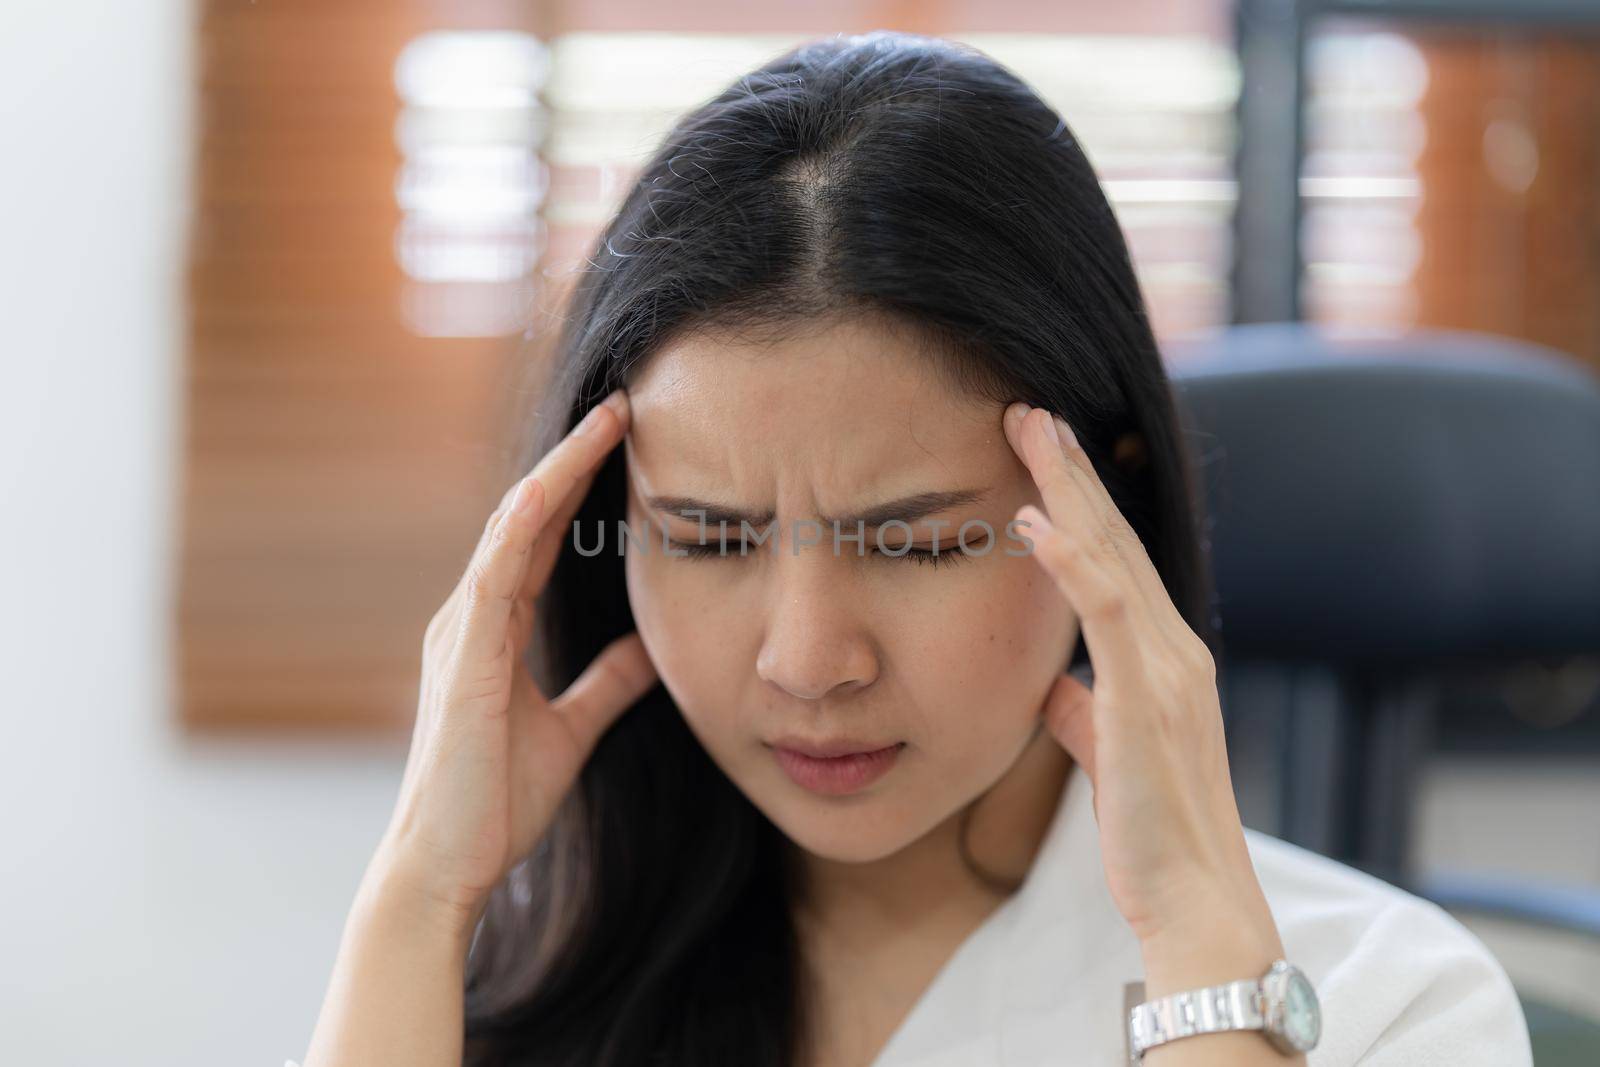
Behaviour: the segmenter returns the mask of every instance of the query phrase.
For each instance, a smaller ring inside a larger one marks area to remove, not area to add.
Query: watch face
[[[1298,1051],[1311,1050],[1318,1043],[1321,1028],[1320,1007],[1313,987],[1300,971],[1291,970],[1284,992],[1283,1032]]]

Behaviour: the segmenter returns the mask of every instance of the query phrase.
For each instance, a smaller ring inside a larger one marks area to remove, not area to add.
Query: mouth
[[[882,777],[894,765],[905,741],[874,748],[872,744],[846,740],[822,744],[787,741],[770,743],[777,763],[795,783],[816,793],[834,796],[854,793]]]

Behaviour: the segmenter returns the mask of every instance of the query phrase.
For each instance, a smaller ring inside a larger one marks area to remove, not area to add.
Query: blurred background
[[[5,313],[0,420],[0,704],[3,714],[0,1030],[8,1063],[278,1064],[307,1046],[352,894],[394,802],[414,710],[421,631],[456,579],[509,470],[508,429],[533,408],[561,301],[591,239],[672,120],[748,69],[807,37],[890,27],[966,40],[1010,66],[1060,111],[1086,147],[1128,236],[1157,331],[1205,443],[1237,782],[1247,823],[1376,872],[1448,905],[1489,942],[1524,993],[1543,1065],[1600,1064],[1600,403],[1600,6],[1586,0],[1240,0],[768,2],[303,0],[8,1],[0,10],[0,291]]]

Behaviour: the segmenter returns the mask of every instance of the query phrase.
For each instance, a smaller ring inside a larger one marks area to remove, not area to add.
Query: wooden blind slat
[[[335,5],[279,0],[271,4],[202,3],[200,20],[199,135],[190,246],[182,548],[177,614],[182,721],[193,730],[291,729],[405,732],[414,714],[422,628],[458,578],[505,471],[505,426],[495,423],[516,363],[527,351],[520,337],[427,338],[410,331],[400,313],[412,281],[396,262],[396,234],[403,220],[394,187],[403,160],[394,129],[400,112],[393,67],[406,43],[427,30],[476,22],[514,28],[528,20],[524,5],[504,3],[453,6],[344,0]]]

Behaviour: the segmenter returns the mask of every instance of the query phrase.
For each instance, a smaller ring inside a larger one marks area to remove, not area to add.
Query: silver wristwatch
[[[1276,1049],[1286,1055],[1309,1051],[1317,1045],[1321,1030],[1321,1012],[1314,988],[1303,972],[1284,960],[1277,960],[1262,978],[1242,980],[1219,986],[1177,993],[1133,1006],[1128,1015],[1128,1034],[1131,1063],[1140,1064],[1147,1049],[1192,1035],[1238,1030],[1259,1030]]]

